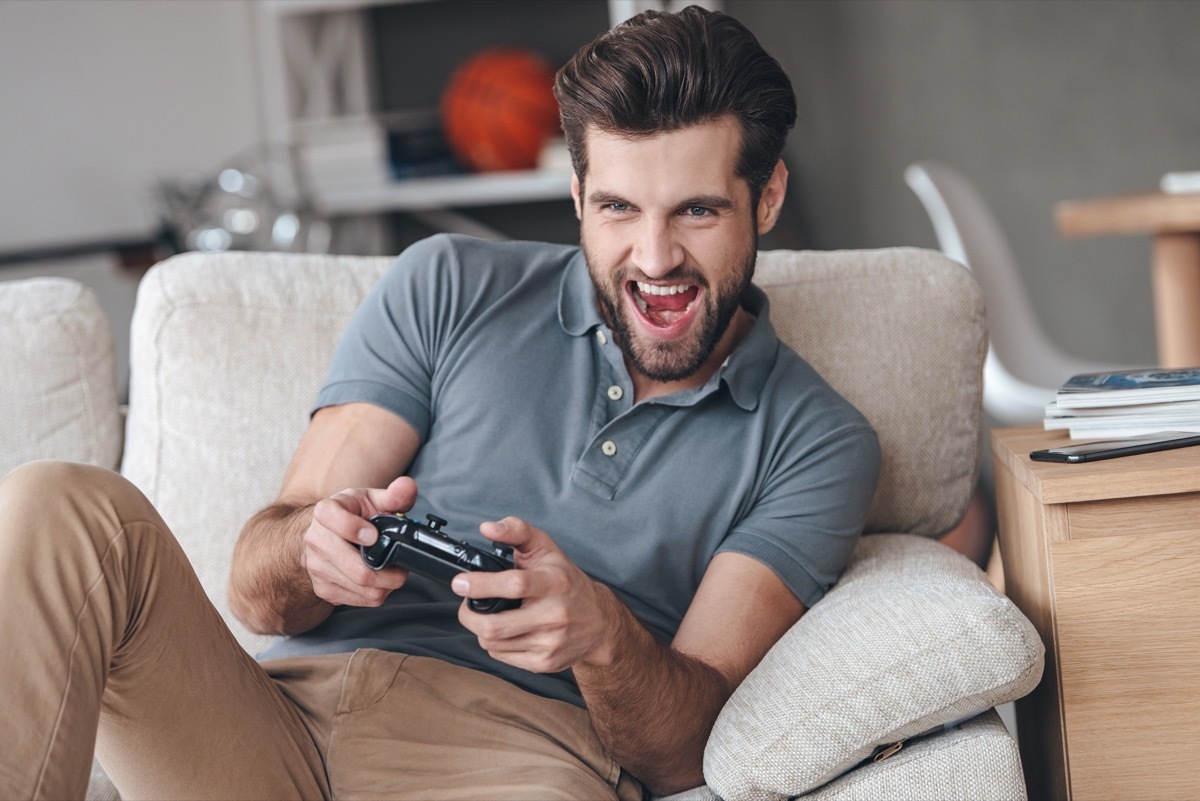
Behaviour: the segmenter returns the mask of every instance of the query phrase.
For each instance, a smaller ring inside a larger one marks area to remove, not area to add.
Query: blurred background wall
[[[51,243],[140,235],[155,225],[154,184],[157,180],[205,174],[261,137],[251,4],[242,0],[163,1],[155,0],[14,0],[0,3],[0,189],[4,195],[4,212],[0,217],[0,250]]]
[[[936,246],[929,222],[902,179],[904,166],[917,159],[941,159],[963,170],[993,207],[1011,240],[1040,316],[1054,340],[1077,355],[1150,364],[1154,360],[1148,237],[1065,240],[1054,229],[1053,206],[1059,200],[1151,190],[1165,171],[1200,169],[1200,49],[1193,43],[1200,26],[1200,4],[1189,0],[1060,0],[725,0],[724,9],[747,24],[790,73],[799,95],[800,120],[786,153],[793,174],[789,209],[764,247],[862,248],[895,245]],[[258,15],[251,0],[6,0],[0,6],[0,253],[40,246],[147,235],[158,222],[153,187],[159,179],[204,176],[263,138],[262,100],[257,84]],[[103,286],[121,338],[135,280],[102,254],[52,262],[0,266],[0,280],[38,273],[72,274]],[[481,210],[490,223],[522,236],[574,241],[570,208],[556,202]],[[434,52],[454,31],[403,37],[394,46]]]
[[[188,179],[210,174],[217,166],[261,137],[255,69],[251,4],[245,0],[205,0],[201,2],[161,2],[146,0],[8,0],[0,3],[0,257],[7,253],[145,238],[157,225],[156,183],[164,179]],[[0,281],[38,275],[60,275],[78,279],[94,289],[112,321],[118,357],[118,383],[124,387],[128,370],[128,328],[140,270],[123,268],[113,253],[102,251],[49,260],[0,264]]]
[[[935,245],[927,219],[901,178],[905,165],[919,159],[937,159],[958,167],[977,187],[1005,228],[1044,326],[1055,341],[1076,355],[1121,362],[1154,363],[1149,237],[1062,238],[1054,227],[1053,206],[1057,201],[1154,190],[1164,171],[1200,169],[1200,52],[1188,32],[1200,29],[1200,4],[1189,0],[965,0],[808,0],[801,2],[727,0],[725,9],[746,23],[781,61],[796,84],[801,117],[788,149],[800,224],[819,248],[876,247],[896,244]]]

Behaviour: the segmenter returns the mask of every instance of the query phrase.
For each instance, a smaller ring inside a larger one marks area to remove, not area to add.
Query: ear
[[[574,205],[577,219],[581,221],[582,217],[581,212],[581,186],[577,175],[573,172],[571,178],[570,190]]]
[[[760,197],[756,213],[758,232],[761,235],[768,233],[775,225],[781,212],[784,199],[786,194],[788,171],[781,159],[777,164]]]

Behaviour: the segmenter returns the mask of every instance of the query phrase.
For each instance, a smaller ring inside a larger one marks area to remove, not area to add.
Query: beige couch
[[[987,341],[981,294],[967,270],[931,251],[891,249],[853,252],[772,252],[763,254],[756,280],[771,296],[773,321],[779,333],[867,415],[880,433],[885,465],[865,536],[839,584],[786,635],[729,701],[712,734],[704,763],[708,786],[683,794],[690,799],[913,799],[1023,799],[1025,792],[1016,745],[992,707],[1029,693],[1041,677],[1043,646],[1027,620],[967,561],[932,539],[954,526],[965,506],[977,471],[981,418],[981,370]],[[0,473],[32,458],[67,458],[117,468],[149,495],[181,541],[211,598],[247,649],[257,652],[267,640],[248,632],[229,615],[224,593],[231,550],[241,524],[253,511],[272,500],[338,336],[360,299],[389,263],[388,259],[242,254],[176,256],[152,269],[140,286],[132,330],[130,402],[126,419],[118,409],[113,382],[112,336],[94,297],[80,285],[59,278],[0,282]],[[89,797],[110,797],[112,790],[98,770]]]

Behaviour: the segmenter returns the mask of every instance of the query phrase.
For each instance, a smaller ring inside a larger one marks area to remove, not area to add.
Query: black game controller
[[[475,571],[498,572],[514,568],[511,546],[495,545],[492,552],[487,552],[469,544],[449,538],[440,530],[448,523],[443,519],[431,514],[427,516],[428,523],[420,523],[401,514],[380,514],[369,519],[378,531],[378,540],[373,546],[360,546],[363,561],[375,571],[391,566],[402,567],[432,579],[450,582],[458,573]],[[520,606],[520,599],[490,598],[486,599],[468,599],[469,608],[480,613],[494,613]]]

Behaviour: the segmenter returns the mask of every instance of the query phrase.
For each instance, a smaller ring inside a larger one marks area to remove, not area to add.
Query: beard
[[[650,280],[639,269],[623,266],[607,276],[600,275],[596,260],[588,249],[586,241],[582,243],[585,257],[603,314],[632,369],[657,382],[671,382],[686,379],[699,371],[711,355],[730,324],[753,277],[757,251],[757,236],[753,236],[749,248],[735,255],[737,268],[727,273],[714,285],[695,268],[681,266],[659,280],[666,282],[695,284],[702,288],[701,297],[692,303],[702,302],[697,318],[686,335],[673,339],[657,339],[640,335],[631,315],[638,313],[631,308],[628,285],[631,281]]]

